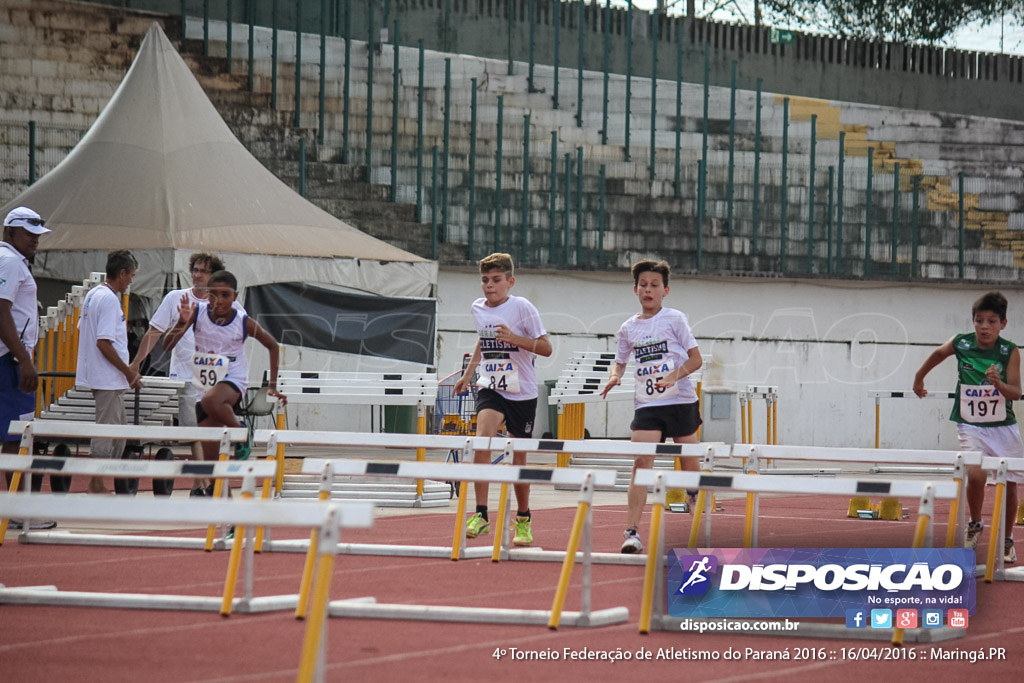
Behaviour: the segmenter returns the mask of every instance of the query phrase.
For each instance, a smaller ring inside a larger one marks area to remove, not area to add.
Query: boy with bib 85
[[[515,282],[512,257],[505,253],[494,253],[479,262],[483,297],[473,302],[472,313],[479,338],[469,363],[454,388],[456,394],[465,394],[470,387],[475,370],[480,367],[476,404],[477,412],[476,436],[495,436],[503,423],[510,437],[528,438],[532,436],[538,394],[533,362],[534,355],[551,356],[552,347],[537,310],[527,299],[508,294]],[[518,505],[513,543],[518,546],[530,546],[533,540],[528,485],[515,483],[514,490]],[[487,510],[488,482],[479,482],[474,485],[477,504],[475,513],[467,519],[465,534],[470,539],[489,532]],[[488,451],[476,451],[473,462],[486,464],[490,462]],[[513,456],[514,465],[526,465],[526,453],[516,451]]]
[[[977,300],[971,309],[975,333],[956,335],[930,354],[915,375],[913,390],[919,398],[928,395],[923,385],[926,375],[949,356],[956,356],[958,377],[955,399],[950,419],[956,423],[962,451],[980,451],[986,456],[1005,458],[1024,458],[1024,449],[1011,402],[1021,398],[1020,354],[1016,344],[999,336],[1006,326],[1007,300],[1000,292],[989,292]],[[982,516],[985,494],[986,472],[979,467],[968,467],[967,500],[971,518],[965,536],[965,547],[976,549],[983,529]],[[1004,560],[1009,563],[1016,561],[1012,531],[1018,504],[1017,482],[1024,481],[1022,474],[1009,472],[1007,476],[1005,521]]]
[[[630,357],[635,360],[635,412],[631,427],[631,441],[659,443],[670,436],[676,443],[697,443],[697,431],[702,422],[696,393],[693,384],[687,377],[701,368],[702,358],[686,316],[678,310],[662,307],[662,300],[669,292],[669,265],[663,261],[644,260],[634,264],[631,270],[642,311],[624,322],[618,333],[618,348],[609,379],[600,395],[606,396],[613,387],[620,384]],[[628,496],[628,524],[620,552],[629,554],[642,552],[643,547],[637,532],[647,495],[647,487],[630,485]],[[639,456],[634,459],[633,474],[639,469],[653,467],[654,456]],[[694,471],[697,467],[696,458],[680,458],[683,469]]]

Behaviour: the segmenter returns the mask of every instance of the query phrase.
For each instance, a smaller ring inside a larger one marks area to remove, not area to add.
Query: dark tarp
[[[246,289],[244,306],[247,312],[277,340],[284,344],[366,356],[383,357],[433,366],[436,329],[436,301],[432,299],[400,298],[346,293],[296,282],[251,286]]]

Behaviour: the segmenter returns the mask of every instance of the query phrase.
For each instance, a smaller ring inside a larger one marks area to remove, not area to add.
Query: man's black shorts
[[[688,436],[694,434],[702,423],[698,402],[693,403],[677,404],[641,408],[636,410],[631,425],[631,430],[660,431],[663,439],[667,438]]]
[[[484,409],[494,410],[504,415],[506,430],[510,436],[520,438],[532,438],[537,402],[536,398],[520,401],[514,401],[507,399],[495,391],[487,389],[478,389],[476,404],[477,415]]]

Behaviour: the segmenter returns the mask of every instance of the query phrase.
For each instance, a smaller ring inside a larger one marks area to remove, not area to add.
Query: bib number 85
[[[657,381],[662,378],[647,378],[645,381],[645,392],[648,396],[652,396],[656,393],[661,394],[665,392],[665,388],[658,386]]]

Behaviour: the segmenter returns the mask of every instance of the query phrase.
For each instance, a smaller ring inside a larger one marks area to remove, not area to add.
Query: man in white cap
[[[29,420],[34,417],[38,376],[33,360],[33,353],[38,337],[38,312],[37,287],[31,272],[31,262],[36,252],[40,236],[49,232],[39,214],[27,207],[18,207],[8,213],[3,224],[3,240],[0,244],[0,433],[3,453],[18,453],[20,434],[9,435],[9,422],[17,420]],[[48,528],[56,526],[55,522],[33,522],[33,527]],[[32,488],[37,491],[41,488],[42,477],[32,477]]]

